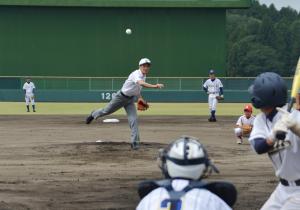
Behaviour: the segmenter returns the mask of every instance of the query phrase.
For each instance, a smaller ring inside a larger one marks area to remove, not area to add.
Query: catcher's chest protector
[[[198,189],[202,188],[205,184],[201,182],[198,182],[197,185],[193,186],[190,182],[185,188],[180,191],[175,191],[173,188],[172,184],[172,180],[166,180],[166,183],[161,183],[161,186],[159,187],[162,187],[166,189],[170,197],[169,199],[164,199],[166,200],[162,201],[161,207],[166,208],[167,208],[169,203],[171,204],[170,209],[173,210],[181,209],[182,203],[181,197],[183,197],[186,193],[195,188],[199,188]]]
[[[191,190],[196,189],[205,189],[218,196],[230,206],[232,207],[236,201],[237,197],[237,191],[234,185],[230,183],[226,182],[215,182],[207,183],[199,181],[190,181],[188,185],[184,189],[180,191],[175,191],[172,186],[172,178],[167,180],[163,180],[157,181],[153,180],[149,181],[145,181],[139,184],[138,191],[139,195],[141,199],[148,195],[152,191],[156,189],[161,187],[166,189],[170,197],[170,198],[163,201],[162,205],[167,208],[168,204],[171,203],[171,210],[175,210],[182,205],[181,199],[185,194]]]

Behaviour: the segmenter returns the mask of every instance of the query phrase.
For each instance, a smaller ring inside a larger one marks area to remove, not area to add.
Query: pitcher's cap
[[[151,64],[151,61],[147,58],[142,58],[139,62],[139,66],[143,65],[144,64]]]

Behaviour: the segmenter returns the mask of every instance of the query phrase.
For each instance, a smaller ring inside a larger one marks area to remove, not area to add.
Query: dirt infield
[[[206,146],[210,155],[222,174],[210,176],[210,180],[227,180],[233,182],[238,187],[239,197],[234,209],[247,210],[253,210],[258,209],[268,197],[277,183],[271,164],[266,155],[259,156],[252,151],[248,143],[241,145],[236,145],[233,136],[233,125],[236,119],[229,117],[220,118],[217,123],[208,123],[206,118],[169,116],[165,117],[140,117],[140,129],[143,142],[141,149],[137,151],[131,151],[128,142],[130,134],[126,118],[121,116],[119,124],[104,124],[96,121],[90,125],[83,124],[84,116],[0,116],[0,210],[7,210],[39,209],[63,210],[133,210],[138,202],[136,187],[140,180],[161,178],[161,174],[156,164],[157,150],[172,140],[184,134],[199,137]],[[94,143],[101,139],[104,143]]]

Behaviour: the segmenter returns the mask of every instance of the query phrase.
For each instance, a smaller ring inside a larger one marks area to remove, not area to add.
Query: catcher
[[[120,109],[120,108],[124,108],[127,114],[129,124],[131,131],[131,145],[132,149],[139,149],[140,139],[139,135],[138,126],[137,113],[135,105],[136,98],[138,98],[138,105],[137,109],[145,111],[149,107],[146,101],[143,100],[141,94],[142,87],[149,88],[157,88],[161,89],[165,86],[162,84],[150,84],[146,82],[146,75],[150,72],[151,62],[148,58],[144,58],[139,61],[139,68],[131,73],[128,78],[123,85],[123,87],[117,93],[113,99],[109,103],[106,107],[93,111],[86,119],[86,124],[90,124],[93,120],[113,113]]]
[[[244,108],[244,115],[240,116],[236,124],[236,128],[234,130],[237,140],[237,144],[242,144],[243,140],[243,137],[249,137],[250,133],[251,133],[255,117],[255,116],[252,115],[252,106],[250,105],[246,105]]]
[[[164,149],[160,149],[158,159],[159,167],[164,175],[165,179],[161,180],[150,180],[144,181],[139,184],[138,191],[141,200],[136,209],[137,210],[149,210],[164,209],[179,210],[183,209],[190,210],[198,210],[202,209],[213,210],[231,210],[237,198],[237,192],[235,186],[231,183],[219,181],[217,182],[207,182],[203,180],[213,172],[220,173],[208,156],[207,152],[203,145],[195,137],[184,136],[173,142]]]

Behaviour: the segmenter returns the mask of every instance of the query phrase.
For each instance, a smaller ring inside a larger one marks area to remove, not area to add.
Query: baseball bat
[[[300,110],[300,90],[299,88],[298,94],[296,98],[296,108],[299,112]]]
[[[296,98],[297,96],[298,98],[298,94],[300,87],[300,58],[299,56],[298,62],[295,73],[292,86],[291,93],[290,101],[289,101],[287,109],[288,112],[291,112],[291,110],[295,102]],[[284,132],[277,132],[276,134],[276,138],[280,140],[284,140],[286,136],[286,133]]]

